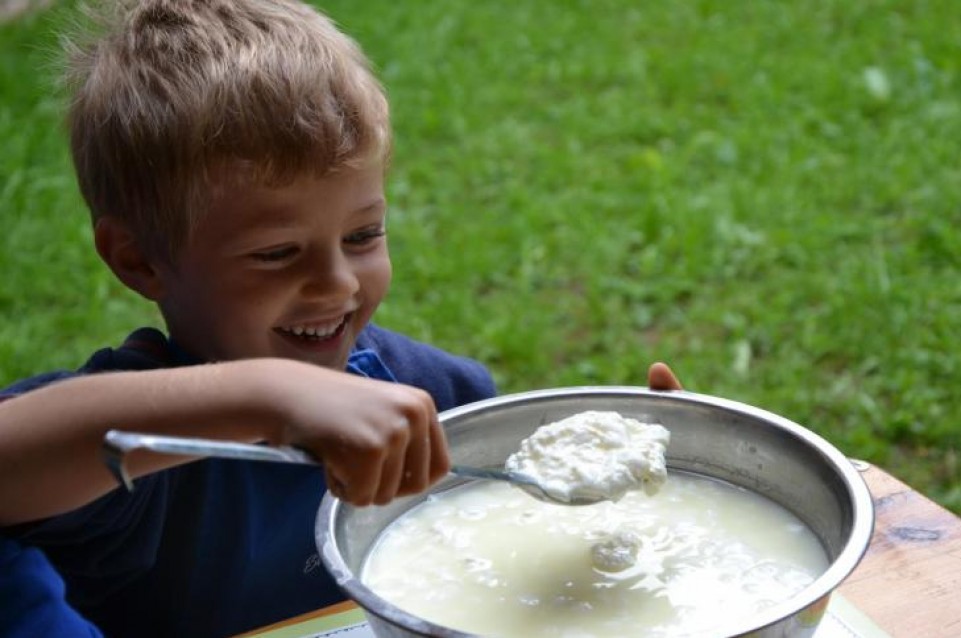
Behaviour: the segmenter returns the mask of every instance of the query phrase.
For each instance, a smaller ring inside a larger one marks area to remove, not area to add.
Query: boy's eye
[[[259,261],[268,262],[276,262],[285,260],[295,255],[298,250],[296,246],[284,246],[254,253],[252,255],[253,258]]]
[[[362,245],[370,242],[375,239],[386,235],[386,230],[384,226],[379,225],[362,229],[348,235],[344,238],[345,243],[356,245]]]

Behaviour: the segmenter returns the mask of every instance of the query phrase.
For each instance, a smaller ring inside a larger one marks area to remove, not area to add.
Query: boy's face
[[[323,178],[303,177],[282,188],[251,186],[224,188],[215,196],[208,214],[200,222],[172,268],[162,268],[163,293],[158,300],[172,337],[190,353],[209,361],[268,356],[296,359],[342,370],[358,335],[385,296],[392,275],[385,233],[386,204],[383,192],[383,167],[379,165],[343,170]]]

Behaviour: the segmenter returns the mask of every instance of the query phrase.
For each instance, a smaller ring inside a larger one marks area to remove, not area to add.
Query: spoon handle
[[[463,478],[474,479],[504,481],[524,489],[539,499],[554,501],[555,499],[549,495],[535,479],[525,474],[500,469],[458,465],[454,464],[451,468],[450,473]]]
[[[514,482],[514,477],[501,470],[460,465],[455,464],[450,468],[450,473],[461,477],[468,478]]]
[[[501,471],[489,469],[481,467],[470,467],[466,465],[452,465],[450,468],[450,473],[467,478],[488,479],[492,479],[496,481],[509,481],[510,479]]]
[[[124,465],[124,456],[134,449],[144,449],[159,453],[187,456],[251,460],[313,465],[319,465],[318,461],[305,451],[290,446],[269,446],[199,438],[161,435],[114,430],[109,430],[105,436],[102,450],[105,463],[120,483],[129,490],[133,491],[133,483]]]

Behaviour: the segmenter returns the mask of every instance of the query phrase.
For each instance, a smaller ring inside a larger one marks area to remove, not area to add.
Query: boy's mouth
[[[324,341],[338,337],[344,330],[351,315],[352,314],[348,313],[336,321],[320,324],[298,324],[279,327],[275,330],[284,336],[302,339],[309,341]]]

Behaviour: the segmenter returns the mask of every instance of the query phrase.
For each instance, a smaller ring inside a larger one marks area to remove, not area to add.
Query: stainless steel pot
[[[873,504],[866,485],[850,461],[822,437],[783,417],[742,403],[685,391],[659,392],[634,387],[609,386],[550,389],[503,396],[453,409],[441,414],[454,462],[478,466],[502,464],[538,426],[587,410],[613,410],[630,417],[658,421],[672,432],[667,457],[669,468],[688,471],[734,483],[769,498],[790,510],[810,527],[823,544],[831,563],[827,571],[795,596],[750,619],[735,635],[763,638],[813,636],[832,593],[853,570],[866,550],[873,530]],[[401,498],[387,506],[357,508],[326,495],[316,518],[315,538],[323,562],[347,595],[362,607],[375,634],[381,638],[420,636],[465,637],[472,635],[449,629],[402,611],[366,587],[358,578],[367,554],[383,529],[427,496]],[[436,492],[463,483],[462,479],[447,478],[430,490]]]

